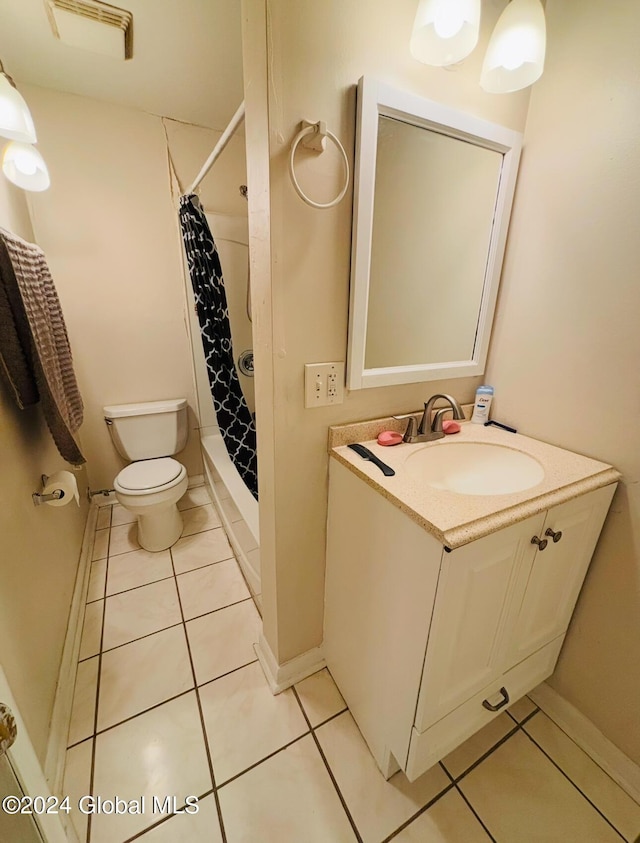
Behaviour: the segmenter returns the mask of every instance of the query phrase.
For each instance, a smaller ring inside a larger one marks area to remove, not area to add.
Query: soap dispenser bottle
[[[485,385],[478,387],[476,393],[473,413],[471,419],[472,423],[483,424],[489,421],[489,412],[494,393],[493,387]]]

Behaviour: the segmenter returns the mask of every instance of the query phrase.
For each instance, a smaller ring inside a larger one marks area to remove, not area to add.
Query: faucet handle
[[[403,442],[407,443],[414,441],[417,435],[417,423],[415,418],[413,415],[407,414],[408,415],[393,416],[394,419],[398,420],[402,420],[406,419],[408,422],[406,430],[403,437]]]
[[[433,420],[432,426],[432,430],[438,432],[443,430],[443,418],[445,413],[452,411],[455,419],[455,412],[453,407],[443,407],[436,410]]]

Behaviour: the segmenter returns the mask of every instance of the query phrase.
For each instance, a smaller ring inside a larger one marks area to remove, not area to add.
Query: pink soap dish
[[[378,444],[382,446],[391,446],[399,444],[403,441],[403,437],[401,433],[390,431],[383,431],[378,435],[377,440]]]
[[[460,425],[457,421],[451,420],[445,420],[442,424],[442,429],[445,434],[452,434],[459,433],[461,429]]]

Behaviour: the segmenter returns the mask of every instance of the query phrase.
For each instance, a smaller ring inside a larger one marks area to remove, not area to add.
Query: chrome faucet
[[[418,426],[413,416],[401,416],[395,418],[408,418],[407,428],[403,438],[404,442],[411,443],[432,441],[445,436],[442,426],[444,414],[450,410],[453,412],[453,420],[465,420],[464,412],[454,397],[444,394],[435,394],[425,402],[423,416]],[[434,405],[438,399],[443,399],[449,403],[448,407],[439,408],[434,415],[433,422],[431,422],[431,415]]]

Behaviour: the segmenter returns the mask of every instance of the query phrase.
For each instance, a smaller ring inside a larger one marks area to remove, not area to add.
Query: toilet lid
[[[182,465],[177,461],[169,457],[138,461],[126,467],[118,474],[118,483],[124,489],[135,491],[146,490],[165,485],[178,477],[182,470]]]

